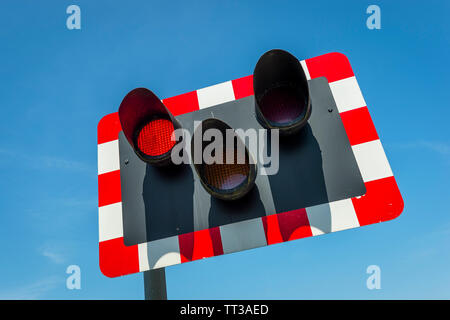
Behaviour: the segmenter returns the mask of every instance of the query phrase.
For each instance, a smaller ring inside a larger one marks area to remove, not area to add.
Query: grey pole
[[[160,268],[158,269],[150,270],[144,272],[144,280],[145,300],[167,300],[166,280],[165,277],[165,268]]]

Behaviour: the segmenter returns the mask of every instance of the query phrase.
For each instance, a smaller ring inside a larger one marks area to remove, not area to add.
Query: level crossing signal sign
[[[403,201],[383,148],[351,66],[346,56],[340,53],[330,53],[301,61],[284,50],[272,50],[262,55],[256,64],[254,74],[162,100],[148,88],[137,88],[128,93],[120,104],[118,111],[104,116],[98,124],[98,166],[99,246],[100,268],[104,276],[113,277],[150,270],[210,257],[377,223],[397,218],[403,210]],[[230,131],[231,143],[215,138],[205,139],[208,129],[226,136]],[[257,148],[252,147],[249,138],[241,133],[256,131]],[[213,162],[201,157],[209,152],[213,143],[217,148],[210,152]],[[265,154],[270,163],[262,161]]]

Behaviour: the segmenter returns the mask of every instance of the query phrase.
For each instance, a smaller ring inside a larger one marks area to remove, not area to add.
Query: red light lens
[[[151,121],[144,126],[142,128],[138,135],[137,141],[137,145],[141,152],[147,155],[152,156],[157,156],[162,155],[166,153],[172,149],[176,142],[171,140],[172,135],[174,131],[174,127],[171,121],[164,119],[157,119],[152,121]]]

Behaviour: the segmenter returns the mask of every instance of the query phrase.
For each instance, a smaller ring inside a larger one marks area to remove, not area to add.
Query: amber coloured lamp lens
[[[250,166],[247,160],[243,163],[238,163],[237,151],[234,149],[225,148],[223,163],[221,164],[212,164],[204,166],[204,176],[207,183],[213,187],[217,189],[222,191],[231,190],[239,186],[246,181],[249,175],[250,171]],[[234,153],[234,159],[233,163],[226,163],[225,160],[228,153]]]

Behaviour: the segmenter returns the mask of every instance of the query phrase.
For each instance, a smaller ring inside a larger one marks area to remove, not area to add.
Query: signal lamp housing
[[[213,197],[224,200],[235,200],[243,197],[253,188],[256,177],[257,169],[256,165],[242,140],[236,135],[233,129],[224,122],[217,119],[210,118],[205,120],[197,127],[192,138],[191,147],[191,157],[194,161],[194,167],[200,180],[202,185]],[[195,141],[200,141],[196,136],[209,129],[218,129],[222,135],[222,162],[209,164],[204,161],[204,151],[209,143],[204,141],[201,136],[201,149],[197,147],[201,154],[201,163],[196,163],[194,152],[196,151]],[[227,143],[226,138],[230,138],[226,133],[227,130],[233,130],[233,144]],[[239,150],[243,151],[243,157],[239,157]],[[232,159],[231,163],[227,162],[227,159]]]
[[[118,113],[122,129],[128,141],[133,148],[138,157],[142,160],[153,165],[159,166],[166,165],[171,163],[171,150],[177,142],[174,139],[174,130],[181,127],[179,123],[156,95],[151,91],[145,88],[138,88],[129,92],[125,97],[120,105]]]
[[[278,49],[273,49],[263,54],[258,61],[255,67],[253,75],[253,84],[255,100],[255,109],[257,118],[263,127],[270,129],[279,129],[281,134],[291,134],[297,132],[306,125],[311,113],[311,102],[307,79],[302,67],[298,59],[288,52]]]

